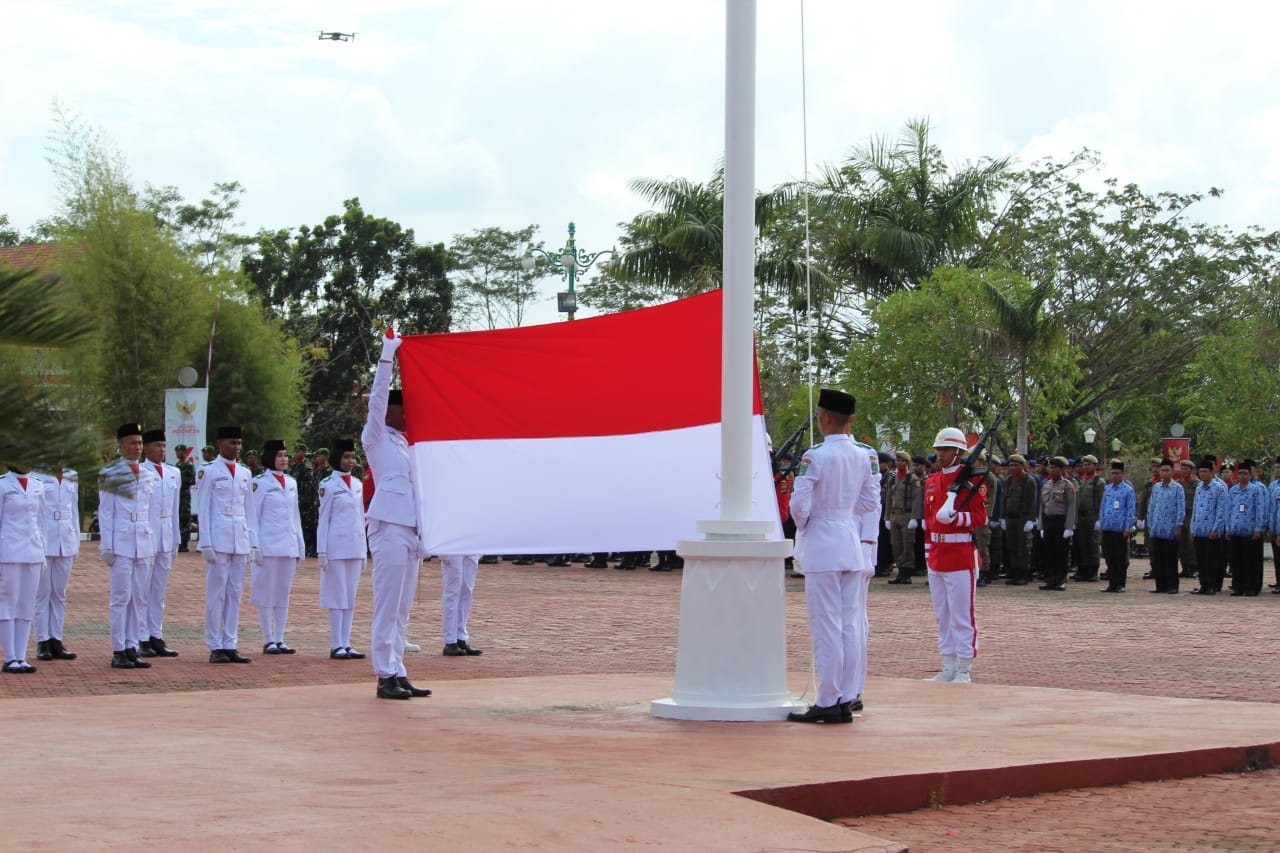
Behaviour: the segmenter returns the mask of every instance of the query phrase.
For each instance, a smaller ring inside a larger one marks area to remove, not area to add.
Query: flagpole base
[[[678,541],[677,553],[684,558],[675,684],[670,697],[651,701],[650,714],[656,717],[700,721],[784,721],[788,713],[802,708],[790,695],[786,683],[785,628],[785,558],[792,553],[792,543],[787,539],[735,538]],[[699,523],[699,529],[714,536],[706,523]]]

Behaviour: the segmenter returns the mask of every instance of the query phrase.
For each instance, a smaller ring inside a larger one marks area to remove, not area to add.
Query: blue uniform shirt
[[[1099,517],[1100,529],[1108,532],[1121,533],[1134,527],[1136,504],[1136,492],[1130,484],[1122,480],[1119,484],[1107,483],[1104,488],[1102,504]]]
[[[1219,536],[1225,534],[1227,509],[1227,487],[1221,479],[1212,476],[1207,485],[1202,481],[1196,485],[1190,532],[1194,537],[1207,537],[1215,531]]]
[[[1160,482],[1154,483],[1148,505],[1146,523],[1148,535],[1156,539],[1170,540],[1175,538],[1174,532],[1182,527],[1185,517],[1185,489],[1177,482],[1171,481],[1167,486]]]
[[[1249,484],[1242,489],[1239,483],[1232,485],[1228,491],[1227,508],[1227,534],[1234,536],[1251,536],[1255,533],[1260,533],[1267,527],[1267,511],[1269,507],[1267,489],[1260,483],[1252,479]]]
[[[1273,537],[1280,534],[1280,478],[1276,478],[1269,486],[1269,496],[1268,529]]]

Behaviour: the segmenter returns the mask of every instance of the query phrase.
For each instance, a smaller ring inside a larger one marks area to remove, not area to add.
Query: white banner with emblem
[[[208,388],[170,388],[165,391],[165,429],[168,448],[166,460],[172,464],[178,464],[175,449],[176,445],[183,444],[190,448],[189,455],[198,463],[201,459],[199,452],[206,443],[207,401]]]

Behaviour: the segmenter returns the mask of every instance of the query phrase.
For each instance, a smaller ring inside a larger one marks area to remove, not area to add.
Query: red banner
[[[1185,459],[1190,458],[1189,438],[1182,438],[1164,437],[1162,441],[1162,457],[1173,461],[1175,479],[1183,479],[1183,470],[1180,463]]]

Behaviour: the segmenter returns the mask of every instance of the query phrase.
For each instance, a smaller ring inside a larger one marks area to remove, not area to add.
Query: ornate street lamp
[[[593,265],[597,259],[604,255],[610,255],[615,263],[622,256],[613,248],[590,254],[576,247],[575,224],[571,221],[568,225],[568,240],[559,253],[549,252],[530,243],[521,259],[522,267],[527,271],[531,271],[536,263],[535,255],[541,255],[549,262],[561,266],[561,278],[567,281],[568,290],[558,293],[558,310],[568,315],[567,319],[573,321],[576,311],[576,303],[575,280]]]

